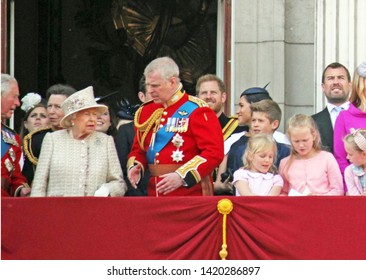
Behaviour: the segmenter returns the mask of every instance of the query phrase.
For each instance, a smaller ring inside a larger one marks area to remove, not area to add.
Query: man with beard
[[[224,110],[224,105],[227,99],[227,95],[224,83],[220,78],[215,75],[211,74],[207,74],[198,78],[196,85],[196,93],[197,97],[205,101],[208,105],[215,113],[220,123],[225,141],[233,134],[238,133],[249,130],[248,126],[239,126],[238,119],[237,117],[229,117],[225,115]],[[231,148],[227,146],[225,142],[225,153]]]
[[[322,77],[322,90],[327,100],[327,105],[322,111],[312,116],[318,127],[320,134],[323,149],[333,153],[333,137],[334,125],[340,111],[343,110],[347,110],[349,106],[349,95],[352,86],[350,74],[347,68],[343,65],[337,62],[335,62],[328,65],[323,72]]]
[[[227,95],[224,82],[220,78],[215,75],[211,74],[207,74],[202,76],[197,80],[196,87],[196,93],[197,97],[205,101],[208,105],[215,113],[219,121],[222,131],[224,139],[224,153],[226,154],[229,150],[231,145],[245,133],[250,128],[246,125],[240,126],[237,117],[229,117],[225,115],[224,110],[224,105],[227,99]],[[216,178],[217,169],[215,169],[213,176],[215,184],[215,191],[214,189],[216,195],[231,195],[233,190],[225,188],[225,185],[221,184],[221,178]]]

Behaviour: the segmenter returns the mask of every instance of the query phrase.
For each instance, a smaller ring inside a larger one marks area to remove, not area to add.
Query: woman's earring
[[[71,125],[74,126],[74,122],[71,122]]]

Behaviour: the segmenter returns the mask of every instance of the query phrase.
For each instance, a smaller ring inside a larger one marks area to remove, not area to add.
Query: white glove
[[[110,192],[109,193],[109,189],[105,186],[102,185],[95,193],[94,196],[99,197],[108,197]]]

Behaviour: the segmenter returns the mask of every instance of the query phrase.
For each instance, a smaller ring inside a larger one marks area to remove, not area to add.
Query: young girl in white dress
[[[276,173],[276,167],[273,165],[276,158],[277,147],[272,135],[266,134],[258,134],[253,136],[252,136],[248,142],[243,158],[244,166],[236,171],[234,173],[233,185],[236,187],[236,196],[276,196],[280,194],[283,184],[283,180],[281,176]]]
[[[344,175],[345,182],[348,190],[346,194],[352,196],[366,196],[366,129],[359,129],[357,130],[351,130],[351,133],[344,138],[344,142],[345,150],[347,154],[347,159],[352,163],[346,167]]]

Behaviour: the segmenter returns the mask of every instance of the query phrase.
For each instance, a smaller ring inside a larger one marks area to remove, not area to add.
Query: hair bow
[[[361,133],[360,129],[357,129],[351,128],[350,131],[354,137],[354,140],[356,144],[362,151],[366,151],[366,139],[362,133]]]

